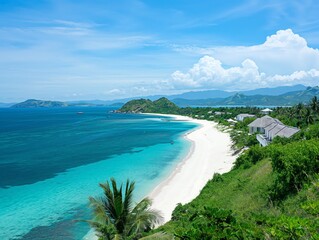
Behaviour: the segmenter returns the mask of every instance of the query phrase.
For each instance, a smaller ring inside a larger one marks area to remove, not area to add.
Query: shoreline
[[[189,121],[198,124],[199,126],[185,133],[183,138],[190,142],[191,146],[186,156],[182,159],[171,173],[146,196],[152,199],[152,208],[160,211],[163,218],[162,225],[171,219],[171,215],[178,203],[184,204],[189,202],[196,198],[209,180],[213,178],[214,173],[224,173],[230,171],[237,156],[233,156],[231,150],[231,140],[229,134],[222,132],[216,128],[217,123],[211,121],[194,119],[189,117],[178,115],[169,114],[143,113],[145,115],[170,117],[177,121]],[[97,240],[93,228],[83,239],[88,240]]]
[[[163,181],[147,196],[153,200],[152,208],[160,211],[164,219],[164,223],[171,219],[171,215],[178,203],[185,204],[196,198],[209,180],[213,178],[214,173],[224,173],[230,171],[237,156],[233,156],[231,150],[231,140],[228,133],[224,133],[216,128],[217,123],[205,120],[191,119],[193,118],[177,115],[155,114],[158,115],[172,117],[176,120],[187,121],[191,121],[200,125],[200,127],[186,133],[184,137],[187,141],[191,142],[191,147],[188,154],[182,160],[168,177]]]

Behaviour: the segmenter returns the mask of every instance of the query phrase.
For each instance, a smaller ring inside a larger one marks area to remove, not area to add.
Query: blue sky
[[[317,16],[319,11],[319,2],[315,0],[271,0],[267,1],[257,0],[202,1],[186,0],[126,0],[111,1],[105,0],[77,1],[71,0],[40,1],[27,0],[0,0],[0,102],[20,101],[30,98],[61,100],[96,99],[113,99],[125,97],[158,94],[170,94],[194,90],[218,89],[227,90],[236,90],[295,84],[318,85],[319,79],[319,20]]]

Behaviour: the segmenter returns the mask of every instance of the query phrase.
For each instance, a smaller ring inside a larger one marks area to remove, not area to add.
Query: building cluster
[[[248,125],[250,134],[257,133],[256,137],[259,143],[263,146],[267,146],[276,136],[289,138],[301,130],[300,129],[293,127],[287,126],[277,119],[267,115],[260,118],[258,118],[252,122]]]
[[[289,138],[295,134],[300,131],[300,129],[283,124],[279,119],[273,118],[268,115],[272,110],[267,108],[262,110],[261,109],[261,113],[265,115],[265,116],[256,119],[248,125],[250,134],[259,133],[256,137],[261,146],[267,146],[276,136]],[[257,116],[250,114],[243,113],[245,114],[240,114],[236,116],[236,120],[239,121],[244,121],[245,118],[253,118]]]

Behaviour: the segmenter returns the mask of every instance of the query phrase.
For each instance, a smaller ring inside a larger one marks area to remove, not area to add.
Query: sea
[[[89,196],[98,197],[103,193],[98,183],[104,183],[112,177],[120,183],[128,179],[136,182],[134,201],[137,202],[146,196],[162,181],[169,176],[189,151],[191,143],[183,138],[186,133],[198,127],[195,123],[175,120],[174,118],[154,115],[113,113],[114,108],[98,107],[70,107],[66,108],[40,108],[26,109],[4,108],[0,109],[0,240],[14,239],[31,240],[72,240],[82,239],[90,229],[87,223],[80,220],[90,220],[92,214],[88,204]]]

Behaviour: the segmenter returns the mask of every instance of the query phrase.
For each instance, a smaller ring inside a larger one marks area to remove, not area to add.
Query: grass
[[[234,217],[239,225],[234,225],[233,229],[242,228],[246,228],[244,234],[250,231],[254,240],[255,236],[272,239],[314,239],[319,238],[319,175],[313,178],[313,181],[296,194],[283,201],[280,205],[273,206],[268,195],[269,190],[274,178],[270,159],[265,159],[248,168],[243,168],[235,169],[222,175],[216,174],[212,180],[210,180],[202,190],[199,196],[190,203],[183,206],[179,206],[176,214],[185,213],[191,215],[200,209],[214,208],[231,210]],[[187,220],[181,218],[176,220],[171,221],[152,232],[164,232],[172,235],[176,234],[176,230],[183,226],[187,229]]]
[[[267,206],[267,200],[263,193],[267,191],[269,183],[272,177],[272,170],[270,160],[264,160],[248,169],[238,169],[222,175],[208,182],[207,184],[200,194],[191,204],[204,206],[207,205],[220,208],[229,209],[241,215],[247,212],[259,210]]]

